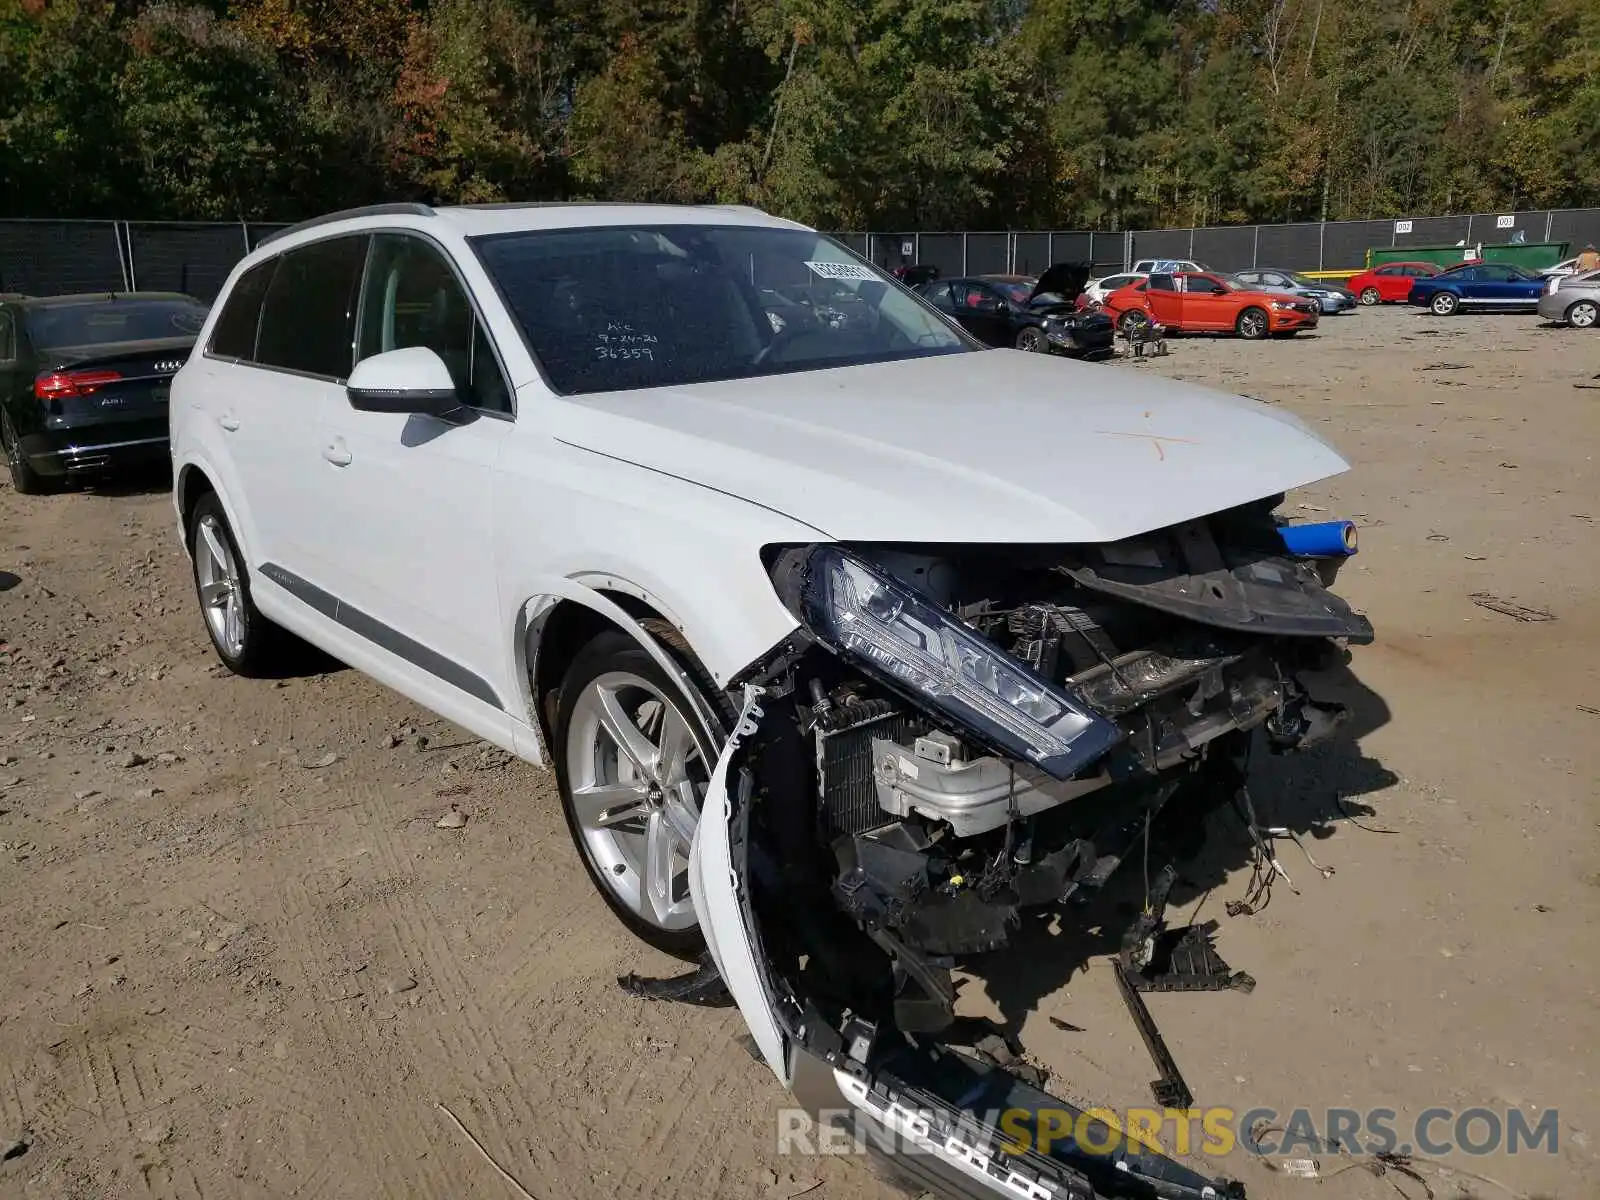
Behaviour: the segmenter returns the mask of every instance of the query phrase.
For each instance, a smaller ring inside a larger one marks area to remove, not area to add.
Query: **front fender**
[[[541,764],[548,761],[550,747],[544,746],[533,687],[545,625],[551,613],[564,601],[577,603],[600,615],[633,638],[680,687],[682,694],[699,708],[699,714],[709,729],[722,729],[725,718],[705,706],[698,683],[689,679],[679,662],[626,610],[596,588],[596,584],[608,585],[606,590],[634,595],[652,605],[675,627],[683,627],[672,611],[648,593],[609,576],[586,575],[575,578],[557,577],[542,582],[540,593],[527,601],[520,610],[516,639],[524,660],[517,674],[520,692],[534,739],[528,757]]]

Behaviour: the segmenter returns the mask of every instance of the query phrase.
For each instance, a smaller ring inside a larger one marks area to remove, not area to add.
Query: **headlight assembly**
[[[799,591],[800,616],[822,642],[908,695],[924,702],[1008,757],[1032,762],[1056,778],[1070,778],[1108,751],[1122,736],[1119,728],[1064,691],[1046,682],[954,617],[893,577],[834,546],[819,546],[810,552]]]

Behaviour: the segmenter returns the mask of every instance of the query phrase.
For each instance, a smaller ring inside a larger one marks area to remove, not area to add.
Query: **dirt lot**
[[[221,673],[206,642],[165,494],[129,489],[29,499],[0,491],[0,1141],[27,1147],[0,1167],[0,1197],[511,1197],[515,1194],[436,1106],[444,1104],[541,1200],[575,1196],[875,1199],[891,1194],[856,1163],[775,1153],[779,1087],[739,1046],[736,1013],[642,1004],[617,990],[618,973],[671,969],[622,934],[582,876],[549,781],[346,669],[255,683]],[[1264,769],[1256,793],[1266,821],[1306,831],[1325,880],[1289,842],[1281,850],[1298,895],[1280,883],[1265,913],[1227,918],[1249,879],[1239,826],[1218,826],[1216,851],[1184,869],[1201,916],[1220,918],[1222,953],[1261,982],[1252,994],[1154,996],[1151,1006],[1201,1105],[1395,1108],[1400,1128],[1428,1106],[1559,1109],[1559,1152],[1468,1158],[1418,1164],[1435,1195],[1590,1197],[1600,1194],[1600,977],[1593,933],[1600,910],[1600,467],[1600,393],[1571,386],[1600,372],[1600,338],[1513,316],[1436,319],[1385,309],[1325,321],[1318,336],[1262,345],[1180,340],[1167,359],[1102,368],[1111,387],[1120,371],[1158,371],[1283,404],[1325,428],[1356,465],[1346,477],[1292,498],[1306,514],[1351,515],[1363,525],[1363,549],[1340,583],[1380,632],[1354,663],[1357,742]],[[1147,1103],[1151,1066],[1117,998],[1103,953],[1117,931],[1112,911],[1089,937],[1050,937],[979,984],[1069,1097],[1123,1107]],[[1425,1196],[1417,1180],[1321,1162],[1322,1183],[1288,1177],[1237,1151],[1220,1166],[1267,1200]],[[1478,606],[1476,593],[1552,614],[1531,622]],[[459,831],[434,827],[453,806],[469,818]]]

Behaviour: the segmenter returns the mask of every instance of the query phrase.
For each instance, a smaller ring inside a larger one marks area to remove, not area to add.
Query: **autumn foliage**
[[[196,4],[85,0],[0,0],[0,215],[283,220],[366,202],[413,198],[436,202],[585,198],[753,203],[821,226],[858,228],[1141,227],[1583,205],[1600,203],[1600,3],[1588,0],[802,0],[245,0]]]

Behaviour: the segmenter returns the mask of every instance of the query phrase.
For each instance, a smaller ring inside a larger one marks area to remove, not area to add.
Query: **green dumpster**
[[[1569,257],[1569,242],[1545,242],[1541,243],[1520,243],[1482,244],[1482,261],[1513,264],[1535,273],[1556,265]],[[1464,261],[1468,251],[1477,247],[1475,246],[1445,245],[1372,248],[1367,251],[1367,268],[1391,262],[1429,262],[1444,267]]]

